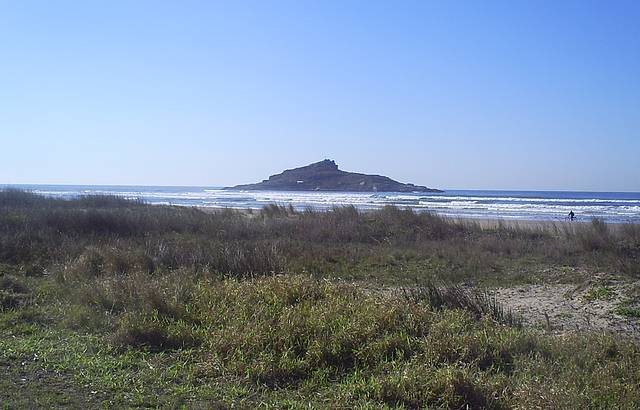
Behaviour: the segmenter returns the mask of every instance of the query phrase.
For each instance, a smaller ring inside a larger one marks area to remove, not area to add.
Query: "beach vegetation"
[[[577,333],[560,336],[524,326],[521,319],[476,285],[527,283],[545,280],[577,281],[597,270],[612,270],[620,277],[637,278],[638,232],[636,228],[611,229],[589,224],[568,230],[519,228],[465,223],[393,207],[365,213],[353,207],[301,211],[279,206],[251,213],[229,210],[206,212],[198,209],[148,205],[119,198],[52,199],[17,190],[0,191],[0,388],[0,401],[10,408],[56,407],[167,408],[302,408],[635,408],[640,401],[639,346],[630,340],[603,334]],[[608,243],[596,247],[578,238],[596,234]],[[592,288],[598,299],[607,287]]]

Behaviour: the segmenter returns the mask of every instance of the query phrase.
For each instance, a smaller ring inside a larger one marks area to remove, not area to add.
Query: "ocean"
[[[110,194],[139,199],[151,204],[208,207],[248,208],[258,209],[268,204],[292,205],[296,209],[314,208],[323,210],[338,206],[352,205],[363,210],[378,209],[390,204],[403,208],[407,207],[419,212],[432,212],[448,217],[481,218],[521,220],[562,221],[571,210],[575,213],[577,221],[589,221],[595,217],[611,223],[640,223],[640,193],[620,192],[516,191],[486,190],[448,190],[442,193],[405,193],[383,192],[372,193],[350,192],[291,192],[269,191],[230,191],[215,187],[124,186],[48,185],[4,185],[58,198],[73,198],[81,195]]]

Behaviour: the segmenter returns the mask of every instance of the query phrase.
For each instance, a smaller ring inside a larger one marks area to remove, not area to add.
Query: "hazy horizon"
[[[62,2],[29,1],[0,4],[0,36],[2,97],[0,101],[0,137],[5,155],[0,163],[0,184],[128,185],[133,186],[225,186],[256,182],[280,172],[331,157],[346,171],[386,175],[398,181],[444,189],[640,192],[640,114],[640,3],[630,1],[598,2],[462,2],[458,3],[404,2],[199,2]]]

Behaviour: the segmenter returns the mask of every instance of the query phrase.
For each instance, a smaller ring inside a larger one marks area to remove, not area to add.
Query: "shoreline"
[[[563,223],[567,214],[572,210],[576,214],[578,223],[590,222],[592,217],[606,220],[608,224],[640,224],[640,193],[625,193],[603,192],[597,193],[562,191],[512,191],[450,190],[442,194],[426,195],[395,193],[364,194],[360,192],[254,191],[224,191],[211,187],[146,187],[142,186],[124,187],[73,186],[72,188],[55,186],[14,186],[54,198],[68,199],[95,194],[121,196],[151,204],[205,208],[260,209],[266,204],[292,205],[299,210],[309,207],[319,210],[329,209],[333,206],[355,206],[362,212],[392,204],[402,209],[408,207],[419,213],[432,212],[446,218],[477,220],[496,219],[512,225],[511,220],[535,222],[542,221]]]

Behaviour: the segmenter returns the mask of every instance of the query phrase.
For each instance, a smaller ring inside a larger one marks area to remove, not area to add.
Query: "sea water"
[[[129,186],[11,185],[16,188],[28,190],[51,197],[70,199],[81,195],[108,194],[138,199],[151,204],[208,207],[248,208],[257,209],[269,204],[291,205],[298,210],[309,208],[323,210],[338,206],[352,205],[361,210],[378,209],[390,204],[420,212],[428,211],[451,217],[505,219],[518,220],[564,220],[570,211],[574,212],[578,221],[590,221],[593,217],[614,223],[640,223],[640,193],[620,192],[521,191],[477,190],[448,190],[442,193],[348,192],[295,192],[273,191],[235,191],[212,187]]]

